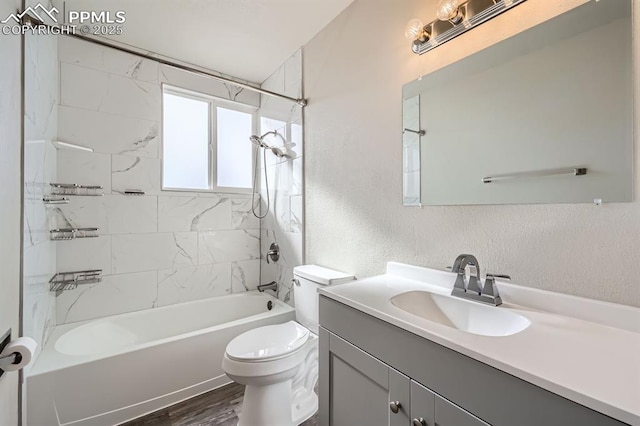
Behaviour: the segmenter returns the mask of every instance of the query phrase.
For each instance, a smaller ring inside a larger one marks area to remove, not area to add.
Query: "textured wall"
[[[553,2],[546,0],[529,0],[511,11],[425,55],[413,55],[403,34],[407,21],[415,16],[425,20],[435,15],[435,1],[357,0],[304,48],[304,92],[311,102],[305,110],[305,133],[306,261],[354,273],[359,277],[381,274],[389,260],[439,268],[451,265],[456,255],[465,252],[477,254],[484,271],[509,273],[518,284],[609,301],[640,306],[640,203],[607,204],[597,208],[592,204],[430,207],[416,208],[402,207],[401,86],[407,82],[584,2],[580,0]],[[635,7],[634,24],[640,24],[640,7]],[[640,109],[636,109],[635,122],[638,129]],[[636,64],[640,57],[636,47]]]

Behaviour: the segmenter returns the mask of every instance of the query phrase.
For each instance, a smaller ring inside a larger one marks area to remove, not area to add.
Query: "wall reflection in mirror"
[[[406,206],[431,205],[567,203],[631,201],[633,188],[633,115],[631,1],[625,0],[610,2],[590,2],[403,86],[403,201]],[[455,48],[456,43],[441,48]]]

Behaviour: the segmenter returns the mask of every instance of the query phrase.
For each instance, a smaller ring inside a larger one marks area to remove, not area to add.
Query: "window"
[[[255,110],[250,107],[238,105],[204,95],[164,86],[163,98],[163,189],[193,191],[223,191],[246,192],[252,188],[252,150],[249,138],[254,132]]]

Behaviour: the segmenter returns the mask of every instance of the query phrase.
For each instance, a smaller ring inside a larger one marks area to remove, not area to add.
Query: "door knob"
[[[427,425],[426,421],[422,418],[414,418],[412,421],[412,426],[427,426]]]
[[[390,409],[394,414],[398,413],[401,406],[401,403],[398,401],[394,401],[390,402]]]

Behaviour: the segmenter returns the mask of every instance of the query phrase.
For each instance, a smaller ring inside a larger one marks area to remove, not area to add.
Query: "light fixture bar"
[[[412,43],[412,49],[415,54],[423,54],[442,44],[447,42],[458,36],[479,25],[501,14],[526,0],[500,0],[496,1],[490,6],[476,13],[472,16],[467,16],[471,8],[468,6],[475,1],[471,0],[460,6],[465,12],[464,20],[439,34],[435,34],[435,30],[442,21],[436,20],[428,24],[424,27],[424,31],[431,34],[431,38],[423,42],[416,40]]]

